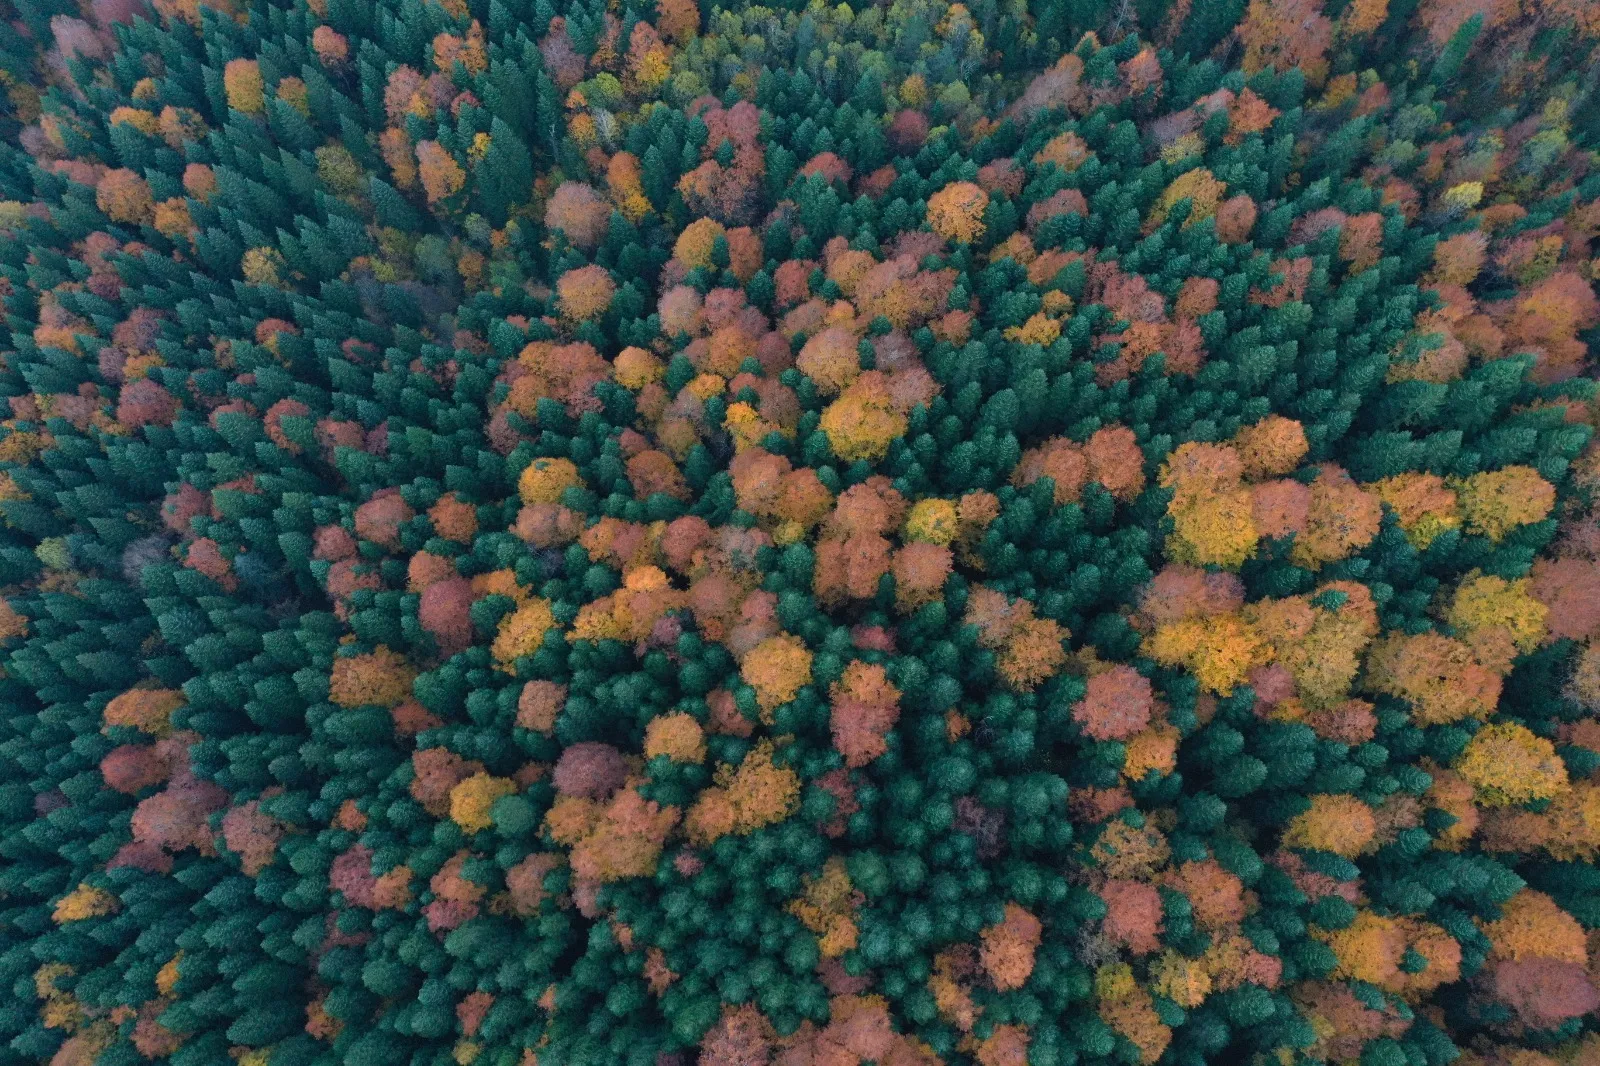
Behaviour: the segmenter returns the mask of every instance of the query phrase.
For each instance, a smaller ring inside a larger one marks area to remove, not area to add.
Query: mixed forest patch
[[[989,0],[720,7],[662,0],[39,0],[15,5],[0,58],[0,868],[0,1066],[824,1066],[1589,1065],[1600,1061],[1600,416],[1592,359],[1600,317],[1600,7],[1582,0]]]

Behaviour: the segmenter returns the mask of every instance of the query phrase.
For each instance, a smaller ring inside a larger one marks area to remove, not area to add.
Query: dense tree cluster
[[[1589,358],[1600,324],[1600,8],[1584,0],[938,0],[724,7],[684,0],[45,0],[19,5],[0,49],[0,520],[0,1064],[237,1066],[1041,1066],[1332,1062],[1379,1066],[1551,1066],[1600,1060],[1600,405]]]

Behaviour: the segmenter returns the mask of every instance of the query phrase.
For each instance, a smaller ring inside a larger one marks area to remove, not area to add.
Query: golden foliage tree
[[[980,187],[969,182],[960,181],[951,183],[928,198],[928,220],[933,231],[947,240],[957,243],[973,243],[982,238],[985,231],[983,216],[989,202],[988,194]]]

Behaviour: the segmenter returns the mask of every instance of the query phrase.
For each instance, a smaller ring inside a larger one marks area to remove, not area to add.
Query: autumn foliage
[[[8,7],[0,77],[0,1066],[1221,1066],[1594,1066],[1600,1055],[1600,417],[1593,348],[1600,337],[1600,7],[1580,0],[902,0],[880,5],[468,0],[55,0]]]

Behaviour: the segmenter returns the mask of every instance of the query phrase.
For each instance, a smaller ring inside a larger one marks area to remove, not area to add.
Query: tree
[[[131,169],[110,170],[100,180],[96,189],[96,204],[112,221],[139,224],[150,219],[154,204],[148,183]]]
[[[1158,199],[1145,225],[1151,229],[1158,227],[1165,221],[1173,206],[1184,199],[1190,202],[1190,212],[1182,225],[1188,226],[1215,216],[1226,190],[1226,184],[1220,181],[1207,169],[1189,170],[1172,181]]]
[[[461,191],[466,181],[465,173],[449,152],[436,141],[425,140],[417,142],[415,150],[418,166],[418,174],[430,204],[437,204]]]
[[[844,756],[847,767],[863,766],[888,751],[885,736],[899,718],[900,692],[888,679],[883,666],[863,663],[858,660],[846,667],[842,679],[831,687],[831,727],[835,748]]]
[[[861,373],[824,411],[821,420],[821,428],[835,454],[848,461],[882,458],[888,452],[890,444],[904,434],[907,426],[906,417],[897,407],[889,391],[889,380],[880,370]]]
[[[1548,799],[1566,790],[1568,786],[1566,767],[1550,742],[1516,723],[1495,723],[1480,728],[1467,745],[1454,768],[1477,789],[1479,804],[1497,806]]]
[[[1035,956],[1042,937],[1043,926],[1032,914],[1014,903],[1007,903],[1003,921],[983,930],[980,961],[994,988],[1004,991],[1023,987],[1034,968]]]
[[[1329,851],[1348,858],[1357,856],[1371,843],[1377,832],[1377,823],[1371,809],[1353,795],[1312,795],[1309,809],[1297,816],[1284,831],[1282,841],[1285,846]]]
[[[1073,706],[1073,717],[1079,723],[1085,734],[1095,740],[1128,740],[1149,724],[1153,702],[1153,688],[1148,680],[1128,666],[1118,665],[1089,677],[1085,698]]]
[[[1443,723],[1488,715],[1500,698],[1501,684],[1499,676],[1479,663],[1466,643],[1433,632],[1407,637],[1393,634],[1375,645],[1368,659],[1368,684],[1375,690],[1409,700],[1415,716],[1422,722]]]
[[[658,26],[662,34],[675,44],[684,45],[693,40],[699,33],[701,16],[697,6],[684,0],[657,0]]]
[[[793,770],[773,765],[771,743],[763,741],[750,749],[738,766],[719,769],[716,786],[703,791],[686,816],[686,825],[691,839],[701,843],[709,843],[726,834],[744,835],[788,817],[799,799],[800,782]]]
[[[348,39],[328,25],[319,25],[312,32],[312,46],[319,59],[326,67],[339,67],[348,59],[349,53]]]
[[[779,635],[767,639],[750,651],[739,667],[741,676],[755,691],[760,705],[767,713],[795,698],[801,688],[811,683],[812,654],[798,638],[788,635]]]
[[[821,393],[826,396],[837,395],[861,375],[861,370],[857,350],[857,337],[850,331],[838,325],[824,329],[807,340],[797,356],[796,366],[814,382]]]
[[[583,183],[568,181],[559,185],[546,206],[544,222],[548,229],[561,231],[576,246],[586,249],[593,249],[604,239],[610,216],[610,208],[593,187]]]
[[[593,265],[566,272],[558,279],[557,290],[563,314],[574,321],[582,322],[597,318],[608,309],[616,293],[616,287],[609,274],[603,267]]]
[[[223,78],[228,106],[249,116],[263,113],[265,106],[265,86],[259,64],[256,60],[238,59],[229,60],[226,65]]]
[[[1468,531],[1486,536],[1492,541],[1500,541],[1511,529],[1542,520],[1554,505],[1554,489],[1530,467],[1509,466],[1500,470],[1477,473],[1467,478],[1456,487],[1459,503]]]
[[[495,639],[490,650],[500,668],[509,671],[513,663],[522,656],[534,654],[542,644],[547,633],[557,627],[549,602],[536,597],[500,619]]]
[[[249,11],[226,0],[20,5],[1,55],[0,271],[10,340],[0,364],[0,853],[6,856],[1,1042],[18,1062],[347,1062],[864,1064],[1307,1061],[1535,1066],[1594,1058],[1591,864],[1600,853],[1600,533],[1592,344],[1600,190],[1594,169],[1596,19],[1579,3],[1065,0],[1063,4],[761,7],[383,0]]]
[[[1269,66],[1281,72],[1296,67],[1306,69],[1314,79],[1326,70],[1325,54],[1330,46],[1333,26],[1317,5],[1298,0],[1251,0],[1238,31],[1245,50],[1241,64],[1246,74],[1253,74]]]
[[[969,182],[955,182],[946,186],[928,199],[928,217],[930,226],[939,236],[954,242],[968,244],[978,241],[984,234],[983,215],[989,203],[989,196],[982,188]]]
[[[101,715],[106,725],[133,728],[155,737],[166,737],[171,731],[171,715],[186,703],[181,692],[157,688],[135,688],[117,696],[107,703]]]

